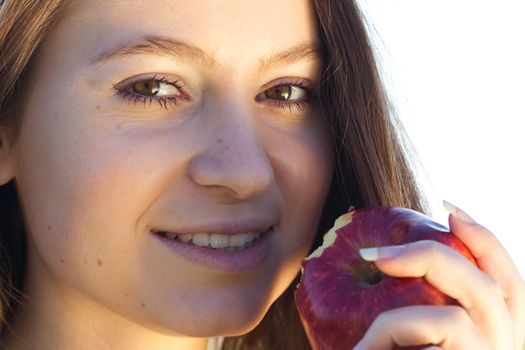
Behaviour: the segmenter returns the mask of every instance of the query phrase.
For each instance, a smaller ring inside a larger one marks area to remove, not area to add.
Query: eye
[[[309,92],[305,88],[298,86],[287,84],[279,85],[270,88],[265,91],[264,94],[266,98],[283,101],[290,101],[288,100],[301,101],[309,98]]]
[[[149,80],[136,82],[131,84],[131,90],[135,93],[142,95],[151,96],[161,96],[180,95],[178,88],[164,81],[156,80],[153,79]]]
[[[161,107],[167,110],[169,106],[173,105],[176,106],[184,102],[192,100],[184,90],[184,84],[177,80],[173,81],[163,77],[159,77],[155,76],[148,78],[136,79],[119,83],[113,86],[117,91],[117,95],[135,104],[141,103],[145,106],[155,101],[159,103]]]
[[[270,106],[290,113],[306,111],[315,101],[314,99],[316,90],[310,86],[314,85],[307,80],[301,79],[293,79],[281,81],[263,91],[263,92],[256,96],[256,101],[270,105]]]

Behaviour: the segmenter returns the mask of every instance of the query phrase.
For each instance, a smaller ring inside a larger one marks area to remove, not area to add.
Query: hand
[[[363,338],[353,350],[388,350],[396,345],[405,346],[428,345],[426,349],[491,350],[522,350],[525,342],[525,284],[510,257],[493,233],[476,222],[464,212],[448,203],[444,204],[450,212],[449,223],[452,232],[466,245],[477,260],[478,268],[453,249],[435,241],[421,241],[408,244],[396,256],[381,259],[381,247],[379,251],[379,259],[374,262],[378,268],[388,275],[400,277],[423,277],[436,288],[457,300],[460,306],[412,306],[395,309],[380,314],[371,325]]]

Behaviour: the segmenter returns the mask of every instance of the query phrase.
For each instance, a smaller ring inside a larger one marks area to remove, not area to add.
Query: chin
[[[269,307],[261,310],[251,310],[243,311],[239,309],[238,312],[232,313],[228,313],[228,317],[221,317],[221,315],[207,326],[214,331],[203,333],[202,331],[201,334],[195,336],[239,336],[251,332],[262,321],[268,310]]]
[[[256,302],[242,304],[228,307],[225,303],[218,305],[205,305],[201,308],[189,307],[186,310],[174,309],[169,310],[165,307],[153,308],[145,310],[139,310],[140,314],[136,315],[132,320],[155,332],[171,336],[180,336],[201,338],[204,337],[227,336],[239,336],[247,333],[254,329],[263,319],[270,305],[266,306]]]

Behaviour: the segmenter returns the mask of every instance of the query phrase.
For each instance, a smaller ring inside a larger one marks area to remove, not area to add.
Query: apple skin
[[[428,283],[424,278],[396,278],[382,274],[373,263],[363,260],[358,253],[360,248],[405,244],[411,242],[422,240],[436,240],[456,250],[477,266],[475,259],[464,244],[445,227],[423,214],[410,209],[393,207],[371,207],[359,209],[351,208],[337,219],[333,228],[323,236],[324,244],[303,260],[301,280],[295,291],[295,302],[306,333],[313,348],[319,350],[351,350],[363,336],[375,318],[384,311],[411,305],[458,305],[456,300],[447,296]],[[423,349],[424,345],[409,347],[395,347],[395,349]]]

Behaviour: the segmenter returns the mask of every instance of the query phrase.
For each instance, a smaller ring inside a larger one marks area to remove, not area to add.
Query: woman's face
[[[297,274],[301,260],[310,248],[330,184],[333,166],[331,137],[320,113],[309,97],[319,80],[321,61],[317,50],[320,44],[311,3],[301,0],[154,1],[78,1],[70,8],[44,42],[32,63],[24,89],[21,131],[12,150],[16,179],[29,233],[29,294],[47,289],[53,295],[68,298],[68,290],[97,304],[134,322],[169,333],[200,336],[243,334],[253,328]],[[258,241],[243,251],[210,253],[214,248],[197,248],[192,241],[185,243],[177,240],[198,232],[195,243],[210,236],[218,244],[234,244],[250,235],[231,236],[252,231],[262,232]],[[180,235],[175,239],[161,237],[160,231]],[[183,253],[192,245],[191,257]],[[202,260],[192,258],[207,251]]]

